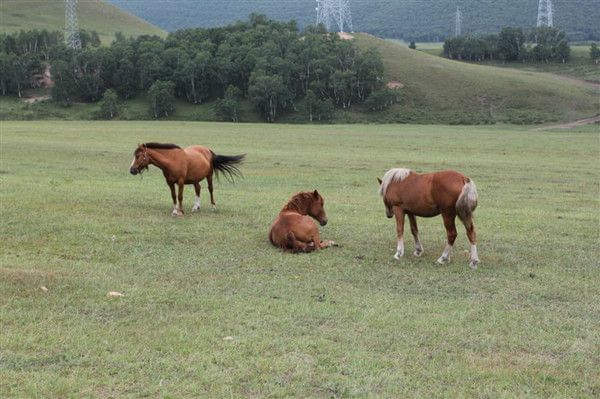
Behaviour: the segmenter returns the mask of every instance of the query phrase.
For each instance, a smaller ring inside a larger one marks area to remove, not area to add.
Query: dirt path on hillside
[[[532,129],[534,131],[540,131],[552,129],[567,129],[596,123],[600,123],[600,115],[596,115],[596,116],[562,124],[544,126]]]
[[[564,75],[557,74],[553,74],[561,80],[567,82],[586,87],[598,90],[600,90],[600,83],[591,82],[584,80],[579,79]]]

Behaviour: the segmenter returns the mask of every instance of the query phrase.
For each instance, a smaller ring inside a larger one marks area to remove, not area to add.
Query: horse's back
[[[198,145],[193,145],[184,148],[185,153],[189,156],[195,158],[200,156],[210,160],[212,156],[211,151],[210,149],[204,146]]]
[[[457,200],[464,186],[470,179],[461,173],[453,170],[446,170],[432,173],[432,195],[438,204],[443,208],[454,208]]]
[[[212,172],[212,154],[210,149],[206,147],[198,145],[192,145],[184,148],[184,152],[186,153],[188,162],[187,169],[187,181],[197,181],[203,179]]]

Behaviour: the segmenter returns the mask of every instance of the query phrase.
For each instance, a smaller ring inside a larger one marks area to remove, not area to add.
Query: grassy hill
[[[352,0],[351,5],[355,31],[367,32],[382,37],[424,41],[438,41],[452,34],[454,29],[454,14],[457,5],[461,7],[463,18],[463,31],[471,33],[490,33],[499,31],[503,27],[508,25],[528,28],[536,25],[538,0],[458,0]],[[185,27],[204,27],[224,25],[245,18],[252,12],[263,13],[274,19],[285,20],[296,19],[301,26],[315,23],[315,0],[282,1],[276,0],[170,0],[167,8],[161,0],[134,1],[128,0],[107,0],[167,30],[174,30]],[[600,39],[600,9],[597,5],[597,0],[552,0],[555,11],[555,26],[566,31],[571,40],[581,40]]]
[[[404,84],[402,102],[384,113],[392,119],[423,121],[450,123],[469,123],[479,120],[488,120],[518,123],[532,123],[555,120],[568,120],[597,114],[600,110],[597,102],[598,91],[584,85],[579,85],[555,75],[497,67],[476,65],[453,61],[419,51],[410,50],[405,46],[364,34],[356,34],[356,41],[362,47],[376,47],[383,58],[386,80],[398,80]]]
[[[98,32],[103,42],[109,42],[114,38],[114,34],[119,31],[128,36],[135,36],[143,34],[154,34],[164,36],[165,32],[159,28],[113,5],[100,0],[87,0],[78,2],[78,16],[80,27],[87,30],[94,30]],[[63,30],[65,23],[64,1],[60,0],[1,0],[0,5],[0,32],[10,32],[34,29]]]
[[[546,72],[573,77],[593,83],[600,84],[600,66],[594,63],[589,54],[590,48],[590,44],[576,44],[570,46],[571,50],[571,57],[567,63],[557,62],[551,62],[547,63],[543,62],[512,62],[492,61],[488,60],[481,62],[477,62],[478,65],[487,65],[519,69],[538,72]],[[443,42],[431,43],[417,43],[417,49],[430,54],[439,56],[443,56]],[[397,42],[406,46],[408,44],[398,40]],[[394,41],[396,39],[388,39]]]

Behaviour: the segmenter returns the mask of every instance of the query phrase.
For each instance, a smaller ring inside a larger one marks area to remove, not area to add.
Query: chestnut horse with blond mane
[[[195,145],[184,148],[174,144],[152,143],[139,144],[134,153],[134,157],[130,167],[130,173],[134,175],[140,174],[151,165],[160,168],[170,189],[173,203],[172,216],[178,216],[183,214],[183,205],[182,207],[184,184],[193,184],[196,192],[196,197],[192,212],[200,210],[200,182],[206,178],[210,195],[210,200],[214,210],[216,207],[213,195],[213,174],[223,173],[231,182],[235,176],[241,176],[238,166],[244,159],[245,155],[228,156],[216,154],[207,147]],[[178,184],[178,196],[175,191],[175,184]]]
[[[302,192],[295,195],[288,201],[272,224],[269,233],[269,240],[274,246],[282,248],[285,251],[294,253],[303,252],[309,252],[335,245],[335,242],[328,240],[322,242],[320,239],[319,229],[311,218],[313,218],[319,222],[321,226],[325,226],[328,221],[324,208],[324,200],[317,190],[313,192]]]
[[[432,217],[441,214],[447,234],[447,244],[437,263],[444,264],[450,260],[451,251],[457,235],[455,220],[457,215],[465,226],[468,239],[471,245],[469,266],[475,270],[479,261],[476,245],[476,235],[472,212],[476,209],[478,197],[475,184],[470,178],[454,171],[444,171],[432,173],[420,174],[408,169],[400,168],[387,170],[382,179],[377,179],[380,184],[380,194],[383,198],[387,218],[396,217],[397,231],[397,250],[394,258],[398,260],[404,253],[403,231],[404,227],[404,216],[408,216],[416,247],[414,256],[422,256],[423,248],[419,239],[416,217]]]

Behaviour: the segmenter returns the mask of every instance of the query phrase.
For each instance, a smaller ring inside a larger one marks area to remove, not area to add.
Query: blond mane
[[[404,180],[411,173],[411,169],[401,168],[394,168],[387,171],[383,176],[381,185],[379,191],[380,195],[385,196],[386,193],[389,186],[392,182],[400,182]]]

